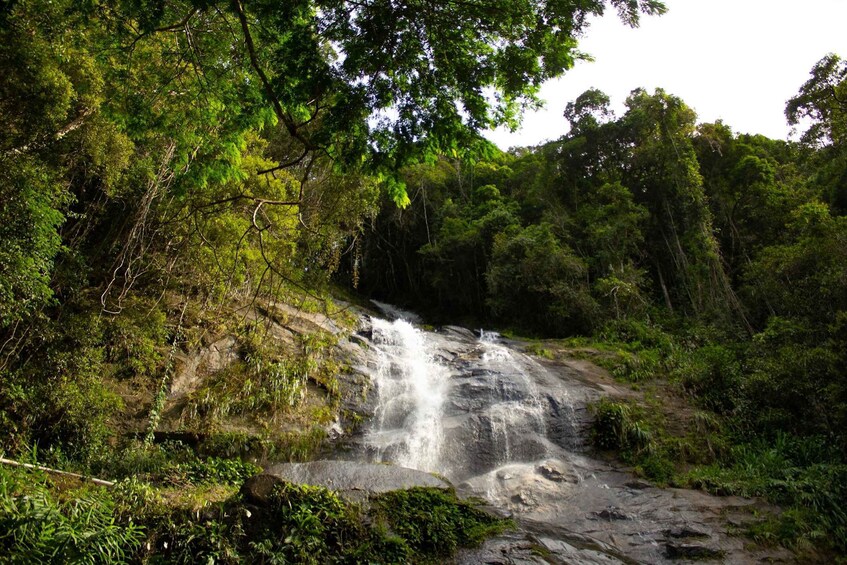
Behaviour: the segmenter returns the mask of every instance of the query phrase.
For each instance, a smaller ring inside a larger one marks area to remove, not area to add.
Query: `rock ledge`
[[[392,465],[362,463],[346,461],[316,461],[305,463],[285,463],[274,465],[260,474],[250,478],[244,484],[242,491],[249,500],[259,503],[265,503],[276,485],[286,483],[316,485],[335,491],[344,498],[355,500],[363,500],[371,495],[417,487],[448,489],[452,487],[447,481],[425,472]]]

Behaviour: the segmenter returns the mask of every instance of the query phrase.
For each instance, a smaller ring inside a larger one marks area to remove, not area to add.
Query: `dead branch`
[[[0,464],[8,465],[16,467],[42,471],[51,474],[70,477],[85,481],[89,481],[95,484],[106,487],[113,487],[115,482],[87,476],[79,474],[50,468],[43,466],[19,462],[4,458],[0,458]]]

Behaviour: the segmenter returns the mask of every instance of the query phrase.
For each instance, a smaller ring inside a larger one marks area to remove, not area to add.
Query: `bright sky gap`
[[[544,85],[541,95],[546,102],[545,109],[525,115],[522,128],[513,133],[501,128],[486,135],[503,149],[515,146],[530,146],[557,139],[568,131],[562,115],[565,105],[587,89],[595,87],[610,95],[616,113],[622,113],[624,100],[633,89],[642,87],[651,92],[658,87],[681,98],[697,112],[700,123],[721,119],[737,133],[757,133],[784,140],[791,134],[784,116],[785,102],[797,93],[815,63],[830,52],[847,57],[847,34],[843,31],[847,16],[847,0],[805,0],[802,4],[786,0],[665,0],[669,11],[661,17],[643,17],[640,28],[631,29],[622,24],[612,9],[602,18],[594,20],[580,44],[580,49],[594,56],[595,62],[581,62],[562,78]]]

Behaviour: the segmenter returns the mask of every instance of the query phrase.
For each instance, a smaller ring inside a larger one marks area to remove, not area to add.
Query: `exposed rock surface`
[[[452,486],[444,480],[425,472],[391,465],[371,464],[347,461],[316,461],[305,463],[285,463],[272,466],[262,473],[247,480],[244,485],[242,491],[249,500],[256,502],[265,502],[276,486],[282,483],[304,484],[321,486],[337,492],[343,497],[354,500],[366,499],[370,495],[417,487],[425,487],[447,489]]]

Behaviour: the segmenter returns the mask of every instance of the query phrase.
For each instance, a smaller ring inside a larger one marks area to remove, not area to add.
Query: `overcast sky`
[[[698,113],[700,123],[722,119],[737,133],[759,133],[784,140],[790,133],[784,117],[785,103],[808,78],[812,66],[826,54],[832,52],[847,58],[847,0],[664,0],[669,11],[661,17],[644,17],[639,28],[631,29],[621,24],[612,10],[603,18],[595,20],[580,43],[580,49],[594,56],[595,62],[581,62],[562,78],[543,86],[542,96],[546,101],[545,109],[525,116],[522,128],[513,134],[501,129],[486,136],[504,149],[514,146],[533,145],[558,138],[568,130],[562,113],[567,103],[589,88],[596,87],[608,94],[618,115],[622,114],[623,102],[631,90],[641,86],[651,92],[658,86],[681,98]]]

